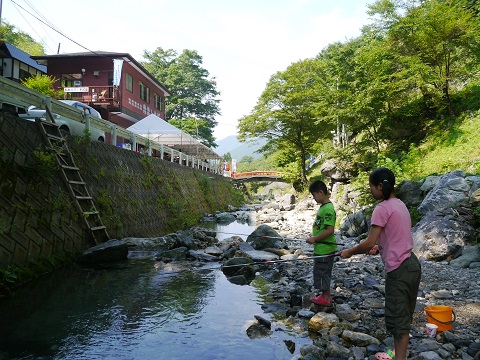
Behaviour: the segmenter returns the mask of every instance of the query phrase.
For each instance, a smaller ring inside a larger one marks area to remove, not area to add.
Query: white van
[[[84,136],[85,124],[55,113],[53,114],[55,122],[59,125],[60,129],[77,136]],[[101,119],[101,116],[99,112],[93,108],[81,102],[70,100],[58,100],[64,103],[76,108],[87,114]],[[32,106],[28,110],[26,114],[19,114],[18,116],[27,120],[35,120],[35,118],[46,118],[46,110]],[[105,132],[94,127],[90,127],[91,139],[96,141],[105,142]]]

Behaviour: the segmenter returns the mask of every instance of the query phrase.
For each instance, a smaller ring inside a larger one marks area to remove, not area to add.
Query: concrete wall
[[[161,236],[196,224],[203,214],[226,209],[228,204],[239,204],[241,197],[234,190],[229,179],[102,143],[92,142],[85,138],[69,138],[69,146],[103,220],[111,238]],[[8,114],[0,114],[0,269],[10,266],[21,268],[29,264],[55,257],[75,255],[91,245],[88,234],[59,175],[60,171],[50,152],[45,149],[44,141],[35,123],[23,120]]]

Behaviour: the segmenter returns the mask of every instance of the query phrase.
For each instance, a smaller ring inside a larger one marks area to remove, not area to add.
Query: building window
[[[78,73],[79,74],[62,74],[61,83],[62,83],[62,87],[69,87],[82,86],[82,74]]]
[[[133,93],[133,77],[128,73],[126,73],[126,90]]]
[[[159,95],[155,93],[154,96],[154,107],[160,111],[162,111],[162,97]]]
[[[29,69],[28,65],[24,64],[25,63],[20,63],[19,79],[22,80],[24,80],[30,77],[31,75],[29,71]]]
[[[146,101],[144,102],[150,103],[150,90],[147,86],[140,82],[139,81],[140,95],[141,100]]]

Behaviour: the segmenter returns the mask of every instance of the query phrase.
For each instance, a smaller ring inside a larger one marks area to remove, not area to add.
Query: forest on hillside
[[[286,69],[273,74],[253,109],[239,120],[239,140],[266,139],[262,158],[238,163],[238,171],[281,169],[285,178],[301,189],[313,178],[320,176],[319,165],[311,166],[312,158],[332,159],[360,179],[373,168],[384,165],[392,168],[400,179],[415,179],[460,168],[470,173],[480,173],[480,82],[478,77],[480,60],[480,2],[476,0],[377,0],[367,7],[371,22],[362,28],[360,36],[343,42],[332,43],[320,51],[317,56],[293,63]],[[185,50],[180,54],[171,49],[158,48],[152,52],[145,51],[144,66],[175,94],[166,100],[167,119],[209,146],[216,146],[213,134],[220,101],[215,81],[203,67],[201,57],[195,50]],[[26,34],[3,21],[0,25],[0,38],[33,55],[43,54],[45,49]]]
[[[335,160],[356,175],[378,166],[390,166],[403,178],[418,178],[431,172],[446,171],[459,167],[474,173],[480,173],[480,142],[476,130],[479,125],[478,111],[480,103],[478,78],[480,49],[480,2],[473,0],[379,0],[368,6],[371,23],[363,28],[359,37],[328,45],[316,57],[299,61],[273,75],[252,111],[239,121],[240,139],[262,137],[268,140],[262,151],[270,157],[272,166],[283,170],[290,180],[301,188],[314,173],[315,169],[308,170],[309,157],[321,155]],[[423,166],[422,161],[430,155],[437,154],[430,161],[438,166]],[[454,150],[458,145],[461,150],[459,155]]]

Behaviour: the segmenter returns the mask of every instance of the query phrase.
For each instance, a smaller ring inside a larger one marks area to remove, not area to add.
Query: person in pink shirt
[[[394,195],[395,177],[392,171],[386,168],[378,168],[371,173],[369,179],[370,191],[374,198],[382,201],[376,205],[371,218],[371,227],[366,239],[357,245],[349,249],[341,250],[340,255],[344,260],[356,254],[363,254],[374,255],[380,253],[386,272],[385,297],[385,321],[387,330],[394,336],[395,349],[377,353],[375,356],[377,360],[406,359],[409,336],[421,275],[421,265],[413,251],[413,238],[411,232],[411,220],[409,212],[404,203]]]

